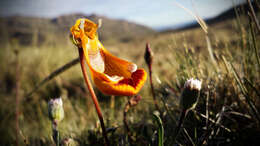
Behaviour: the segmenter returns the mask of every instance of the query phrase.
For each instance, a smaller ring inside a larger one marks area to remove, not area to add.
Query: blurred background
[[[160,108],[165,111],[164,126],[169,129],[165,133],[166,138],[171,136],[170,129],[174,129],[176,122],[171,121],[170,114],[177,119],[180,112],[179,105],[179,98],[184,82],[191,77],[198,78],[203,81],[203,87],[202,98],[198,105],[198,111],[205,113],[205,105],[209,102],[209,116],[214,118],[225,105],[230,110],[246,116],[238,117],[227,116],[228,120],[222,122],[232,131],[226,133],[224,130],[208,139],[206,145],[222,144],[227,145],[246,144],[251,140],[253,144],[259,142],[260,134],[259,125],[238,85],[236,79],[223,61],[223,55],[233,65],[240,78],[247,79],[251,84],[244,85],[255,106],[259,110],[259,90],[260,85],[259,70],[257,63],[257,49],[259,45],[259,32],[251,14],[250,8],[246,0],[167,0],[156,1],[146,0],[141,1],[135,0],[76,0],[72,1],[56,0],[49,1],[41,0],[1,0],[0,5],[0,131],[0,145],[15,145],[17,138],[19,145],[54,145],[52,138],[51,123],[48,118],[47,103],[51,98],[62,97],[64,103],[65,117],[60,126],[61,138],[71,138],[79,145],[102,145],[102,135],[97,116],[88,91],[86,90],[79,64],[75,65],[41,86],[31,96],[27,96],[40,82],[58,68],[78,57],[77,49],[70,40],[70,28],[78,18],[87,18],[97,23],[102,18],[102,26],[98,31],[99,37],[106,49],[116,56],[123,58],[135,63],[148,71],[144,58],[145,46],[148,41],[154,53],[153,72],[153,79]],[[136,138],[135,145],[156,143],[153,138],[156,127],[152,120],[151,115],[155,109],[148,80],[140,93],[142,99],[136,107],[130,110],[128,119]],[[115,133],[110,135],[110,140],[116,144],[123,141],[124,146],[127,142],[122,120],[124,107],[127,102],[128,97],[107,96],[95,89],[101,105],[107,127],[116,128]],[[191,139],[197,141],[204,132],[205,119],[201,119],[194,113],[188,117],[195,123],[186,123],[191,134]],[[200,16],[208,26],[208,33],[206,34],[192,15]],[[251,1],[258,20],[259,20],[259,1]],[[185,143],[185,137],[180,137],[179,144],[190,145],[190,143]],[[213,63],[208,50],[213,50]],[[170,145],[170,138],[167,139],[165,145]],[[195,135],[193,126],[198,128]],[[165,107],[169,108],[171,112],[167,113]],[[245,135],[245,131],[250,134]]]

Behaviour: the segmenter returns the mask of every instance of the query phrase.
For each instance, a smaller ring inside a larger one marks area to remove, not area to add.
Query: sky
[[[246,0],[0,0],[0,16],[10,16],[15,15],[44,17],[53,18],[61,15],[73,13],[95,14],[117,19],[122,19],[148,26],[155,29],[183,24],[194,20],[194,18],[188,14],[185,10],[177,6],[176,2],[196,13],[203,18],[208,18],[213,17],[217,15],[226,10],[234,5],[244,2]]]

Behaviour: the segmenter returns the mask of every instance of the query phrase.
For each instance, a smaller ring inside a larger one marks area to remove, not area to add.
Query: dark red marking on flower
[[[119,81],[117,85],[126,84],[131,86],[135,88],[136,88],[143,79],[145,73],[143,69],[140,69],[136,70],[133,74],[132,72],[131,78],[126,78],[120,81]]]

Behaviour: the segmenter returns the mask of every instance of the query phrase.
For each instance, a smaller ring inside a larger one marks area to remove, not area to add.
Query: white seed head
[[[184,89],[185,88],[195,89],[200,91],[201,89],[201,85],[203,83],[199,80],[191,78],[192,79],[187,80],[184,85]]]

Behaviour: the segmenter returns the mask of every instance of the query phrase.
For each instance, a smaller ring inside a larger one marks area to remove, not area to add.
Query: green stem
[[[55,141],[56,145],[57,146],[59,146],[59,134],[58,130],[53,130],[53,137]]]
[[[58,123],[54,121],[53,122],[53,128],[52,126],[53,132],[53,138],[55,142],[56,146],[59,146],[60,144],[59,138],[59,134],[58,127],[57,129]]]
[[[164,140],[163,141],[164,137],[164,130],[161,118],[157,115],[155,114],[153,114],[153,117],[156,121],[159,127],[158,130],[158,146],[164,146],[163,142]]]

